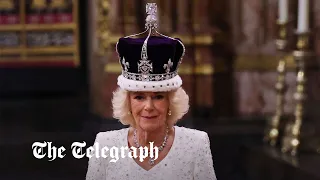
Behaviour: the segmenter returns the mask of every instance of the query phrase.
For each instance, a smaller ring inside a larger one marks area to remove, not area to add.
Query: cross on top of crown
[[[156,3],[147,3],[146,6],[146,13],[149,15],[156,15],[157,11],[157,7]]]

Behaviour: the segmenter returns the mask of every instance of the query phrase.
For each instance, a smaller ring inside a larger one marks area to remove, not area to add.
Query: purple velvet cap
[[[184,54],[185,50],[184,46],[180,39],[176,38],[171,38],[159,36],[150,36],[146,43],[146,48],[143,47],[146,38],[120,38],[116,47],[119,57],[119,62],[122,68],[122,74],[118,78],[118,85],[122,88],[131,91],[168,91],[176,89],[182,85],[182,81],[178,73],[178,68]]]

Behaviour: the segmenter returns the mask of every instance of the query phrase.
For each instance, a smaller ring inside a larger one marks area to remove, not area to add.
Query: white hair
[[[189,97],[185,91],[182,87],[178,88],[178,89],[171,91],[168,92],[169,106],[170,111],[171,109],[171,115],[167,117],[167,123],[170,127],[173,126],[188,112],[189,108]],[[135,121],[133,117],[129,112],[130,112],[129,96],[129,91],[122,89],[119,86],[113,93],[112,103],[113,113],[113,117],[117,119],[124,125],[129,125],[133,127],[135,127]]]

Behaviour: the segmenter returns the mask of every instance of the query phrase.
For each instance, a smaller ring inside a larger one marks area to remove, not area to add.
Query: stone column
[[[194,93],[196,100],[195,105],[197,109],[196,111],[198,116],[208,117],[212,111],[213,105],[213,78],[212,80],[213,72],[213,66],[214,62],[212,51],[212,42],[213,35],[211,31],[211,27],[209,19],[210,16],[209,11],[209,0],[203,0],[199,1],[197,0],[193,0],[192,5],[192,16],[193,21],[192,24],[194,37],[194,44],[193,42],[194,50],[194,61],[195,67],[194,71],[195,75],[195,86]]]
[[[193,59],[194,53],[192,45],[192,28],[190,12],[191,12],[191,8],[190,6],[191,0],[177,0],[175,6],[173,7],[175,11],[174,10],[174,15],[176,18],[176,31],[175,31],[173,36],[181,39],[185,46],[186,50],[186,52],[183,58],[182,63],[179,70],[180,75],[183,81],[183,85],[182,86],[188,94],[190,97],[190,102],[192,105],[195,100],[194,99],[194,81],[192,68],[194,63],[193,64]],[[192,115],[192,110],[193,106],[192,106],[189,112],[186,116],[187,117],[193,116]]]
[[[97,0],[95,1],[90,1],[88,4],[88,9],[89,21],[88,31],[89,53],[88,57],[90,84],[90,93],[91,111],[96,114],[108,118],[112,117],[111,101],[112,93],[117,87],[116,80],[117,76],[122,72],[119,64],[118,66],[118,57],[116,53],[115,48],[116,43],[120,37],[124,35],[123,16],[122,10],[123,6],[123,0]],[[102,2],[108,7],[107,15],[108,15],[106,23],[107,23],[107,27],[103,28],[99,28],[98,23],[99,11],[98,11]],[[105,43],[109,44],[108,45],[108,53],[103,55],[99,54],[99,34],[103,32],[104,34],[105,32],[108,37]]]
[[[90,89],[90,104],[91,112],[98,115],[103,115],[104,113],[105,106],[103,103],[102,99],[103,95],[102,93],[102,89],[104,70],[104,65],[105,63],[104,58],[107,58],[105,57],[98,56],[99,48],[97,36],[98,34],[97,30],[98,26],[97,22],[98,20],[98,2],[96,1],[89,1],[88,4],[88,31],[87,42],[89,43],[88,48],[88,61],[90,84],[89,91]]]

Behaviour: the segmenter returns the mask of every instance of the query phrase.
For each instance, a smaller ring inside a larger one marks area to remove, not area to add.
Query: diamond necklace
[[[164,140],[162,144],[159,148],[160,153],[164,148],[166,145],[168,137],[169,128],[167,126],[166,130],[166,134],[164,138]],[[137,137],[137,129],[134,130],[134,135],[133,139],[135,144],[137,147],[137,148],[141,147],[138,142]],[[152,167],[155,163],[155,159],[150,157],[149,162],[149,163]]]

